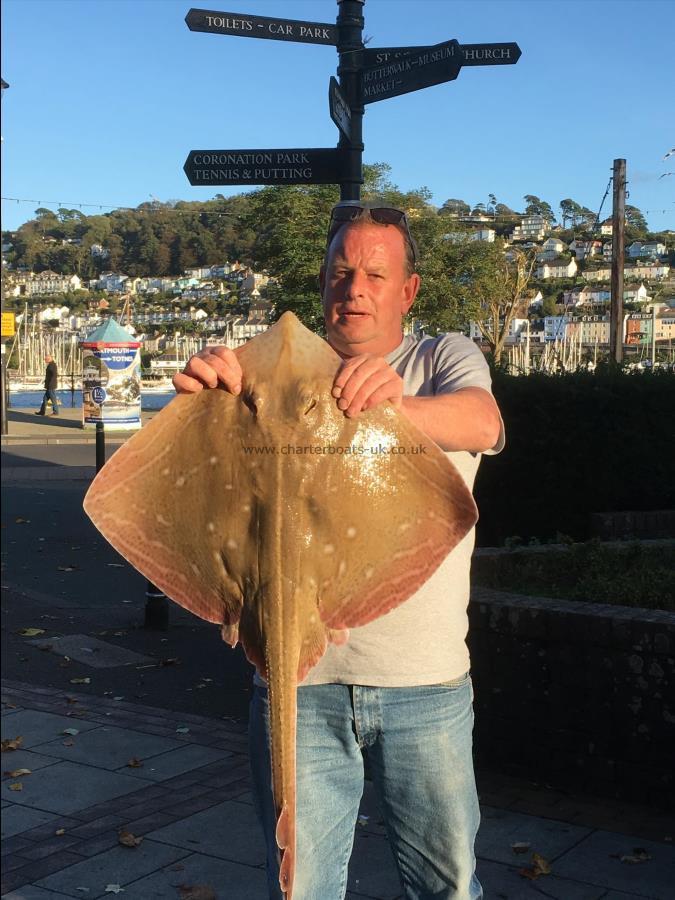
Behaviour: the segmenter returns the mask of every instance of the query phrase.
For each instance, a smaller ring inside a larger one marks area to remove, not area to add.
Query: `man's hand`
[[[372,408],[381,403],[390,402],[397,408],[401,408],[403,393],[403,380],[383,358],[365,354],[345,361],[336,376],[331,394],[338,399],[338,407],[349,417],[356,416],[362,411]]]
[[[218,386],[219,382],[223,384],[226,390],[235,395],[240,393],[242,385],[242,369],[236,354],[229,348],[222,346],[217,346],[204,349],[189,359],[182,373],[176,374],[172,380],[175,390],[179,393],[197,393],[205,387],[214,388]]]

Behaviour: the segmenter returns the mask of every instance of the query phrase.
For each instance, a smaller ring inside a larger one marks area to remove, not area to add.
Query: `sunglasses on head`
[[[413,265],[417,263],[417,247],[410,231],[407,215],[401,210],[392,207],[372,205],[355,201],[345,201],[333,207],[327,237],[327,247],[339,229],[343,225],[363,218],[370,219],[377,224],[397,226],[401,229],[412,251]]]

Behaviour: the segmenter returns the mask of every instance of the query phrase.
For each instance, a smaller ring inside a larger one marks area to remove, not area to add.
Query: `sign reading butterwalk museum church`
[[[329,183],[340,184],[342,200],[359,199],[362,176],[362,122],[364,105],[454,80],[465,66],[515,64],[522,53],[516,43],[460,44],[455,38],[429,46],[385,48],[364,48],[363,36],[365,0],[339,0],[336,24],[257,16],[248,14],[196,9],[189,9],[186,19],[189,30],[230,36],[247,37],[335,46],[339,54],[338,79],[331,76],[329,86],[329,113],[339,131],[339,145],[334,148],[307,148],[224,150],[190,150],[183,169],[191,184],[197,186],[224,186]]]

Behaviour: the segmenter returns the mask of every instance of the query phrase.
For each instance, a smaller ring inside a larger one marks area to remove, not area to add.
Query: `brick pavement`
[[[3,737],[16,737],[17,725],[25,726],[23,748],[3,755],[3,769],[30,767],[33,774],[20,777],[25,790],[10,794],[7,778],[3,785],[3,896],[10,900],[105,896],[107,884],[120,884],[127,898],[179,898],[181,885],[212,884],[218,898],[254,900],[265,898],[264,851],[251,806],[245,727],[236,723],[56,689],[36,687],[9,680],[3,682]],[[667,900],[675,873],[675,859],[670,820],[647,810],[574,797],[495,774],[479,773],[482,820],[477,846],[478,871],[487,900],[518,900],[552,895],[563,900],[634,900],[647,897]],[[400,889],[381,821],[368,784],[361,812],[366,818],[358,828],[350,870],[348,899],[392,900],[400,896]],[[518,874],[530,857],[515,857],[510,844],[523,839],[552,863],[552,874],[532,882]],[[67,795],[67,784],[77,786],[80,780],[98,780],[111,795],[93,802],[77,802]],[[124,848],[117,842],[120,828],[145,839],[137,848]],[[93,746],[102,734],[108,753],[92,759],[77,750]],[[639,864],[621,863],[620,856],[633,854],[640,846],[650,858]],[[141,744],[144,767],[129,769],[124,763]],[[64,724],[79,731],[63,748]],[[70,803],[70,812],[59,812]]]

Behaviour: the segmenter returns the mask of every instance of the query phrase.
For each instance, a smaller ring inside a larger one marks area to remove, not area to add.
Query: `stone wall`
[[[475,761],[480,765],[554,786],[675,807],[675,613],[532,597],[474,587],[469,608],[470,628],[469,639],[475,695]]]

